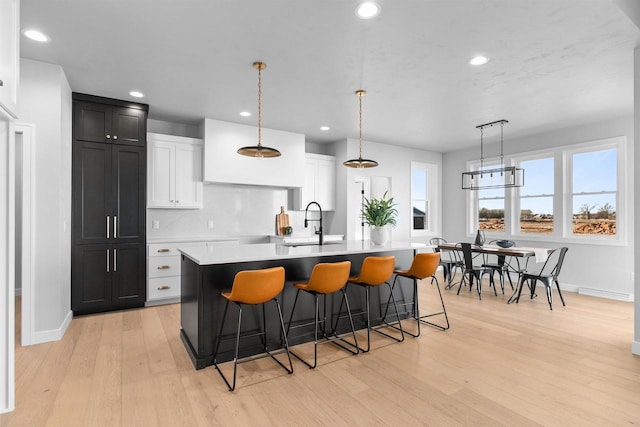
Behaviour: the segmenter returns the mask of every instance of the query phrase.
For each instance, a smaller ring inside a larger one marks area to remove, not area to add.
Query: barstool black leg
[[[279,319],[282,333],[284,334],[284,349],[287,355],[288,360],[289,364],[289,369],[281,362],[270,353],[268,352],[272,359],[273,359],[290,374],[294,373],[293,372],[293,367],[291,358],[291,354],[289,350],[288,339],[285,332],[285,328],[281,309],[280,305],[276,297],[273,301],[274,301],[276,305]]]
[[[431,284],[435,280],[440,300],[441,300],[442,311],[420,316],[418,311],[418,318],[415,319],[420,323],[423,323],[441,330],[446,330],[450,328],[448,317],[445,306],[438,280],[435,276],[431,276],[432,279]],[[446,326],[439,325],[425,320],[424,319],[428,317],[435,316],[444,314],[446,323]]]

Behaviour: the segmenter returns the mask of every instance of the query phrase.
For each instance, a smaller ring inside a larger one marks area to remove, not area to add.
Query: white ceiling
[[[62,65],[73,91],[134,101],[127,93],[134,89],[145,92],[151,118],[197,125],[204,117],[255,125],[257,121],[257,73],[251,64],[258,59],[269,65],[263,73],[262,126],[304,133],[311,142],[326,142],[358,137],[357,89],[368,90],[363,100],[363,139],[445,152],[478,144],[479,134],[476,125],[500,119],[511,121],[505,128],[505,145],[511,138],[633,113],[633,49],[639,39],[639,30],[611,0],[469,0],[379,0],[383,10],[377,18],[366,22],[355,17],[356,0],[133,0],[127,1],[21,0],[21,29],[38,28],[52,39],[43,45],[21,37],[21,57]],[[467,61],[478,53],[492,58],[484,67],[471,67]],[[255,113],[251,118],[239,117],[242,109]],[[327,133],[318,130],[323,124],[332,127]]]

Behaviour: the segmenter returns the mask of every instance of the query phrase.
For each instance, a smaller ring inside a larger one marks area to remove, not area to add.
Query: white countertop
[[[244,244],[224,246],[193,247],[189,246],[178,247],[179,251],[199,265],[206,265],[281,259],[302,258],[308,257],[364,253],[381,252],[399,250],[418,250],[430,247],[425,244],[406,242],[392,242],[382,245],[375,245],[368,241],[350,241],[339,242],[321,246],[317,245],[299,246],[288,246],[274,243],[262,244]]]
[[[194,243],[217,242],[237,242],[240,240],[238,238],[228,237],[213,237],[209,238],[203,237],[169,237],[163,238],[155,237],[153,238],[147,238],[146,244],[167,243]]]

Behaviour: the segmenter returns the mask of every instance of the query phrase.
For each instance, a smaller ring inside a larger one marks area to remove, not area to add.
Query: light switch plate
[[[208,220],[207,223],[207,228],[212,229],[214,226],[213,220]]]
[[[160,227],[159,221],[157,220],[153,220],[152,223],[152,228],[155,229],[159,229]]]

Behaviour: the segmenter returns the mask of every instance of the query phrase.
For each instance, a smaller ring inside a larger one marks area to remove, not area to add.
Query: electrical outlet
[[[152,228],[154,229],[158,229],[160,228],[160,224],[158,220],[153,220],[152,223]]]
[[[634,281],[634,273],[632,270],[631,275],[631,281]]]
[[[214,223],[213,220],[208,220],[207,223],[207,228],[212,229],[214,227]]]

